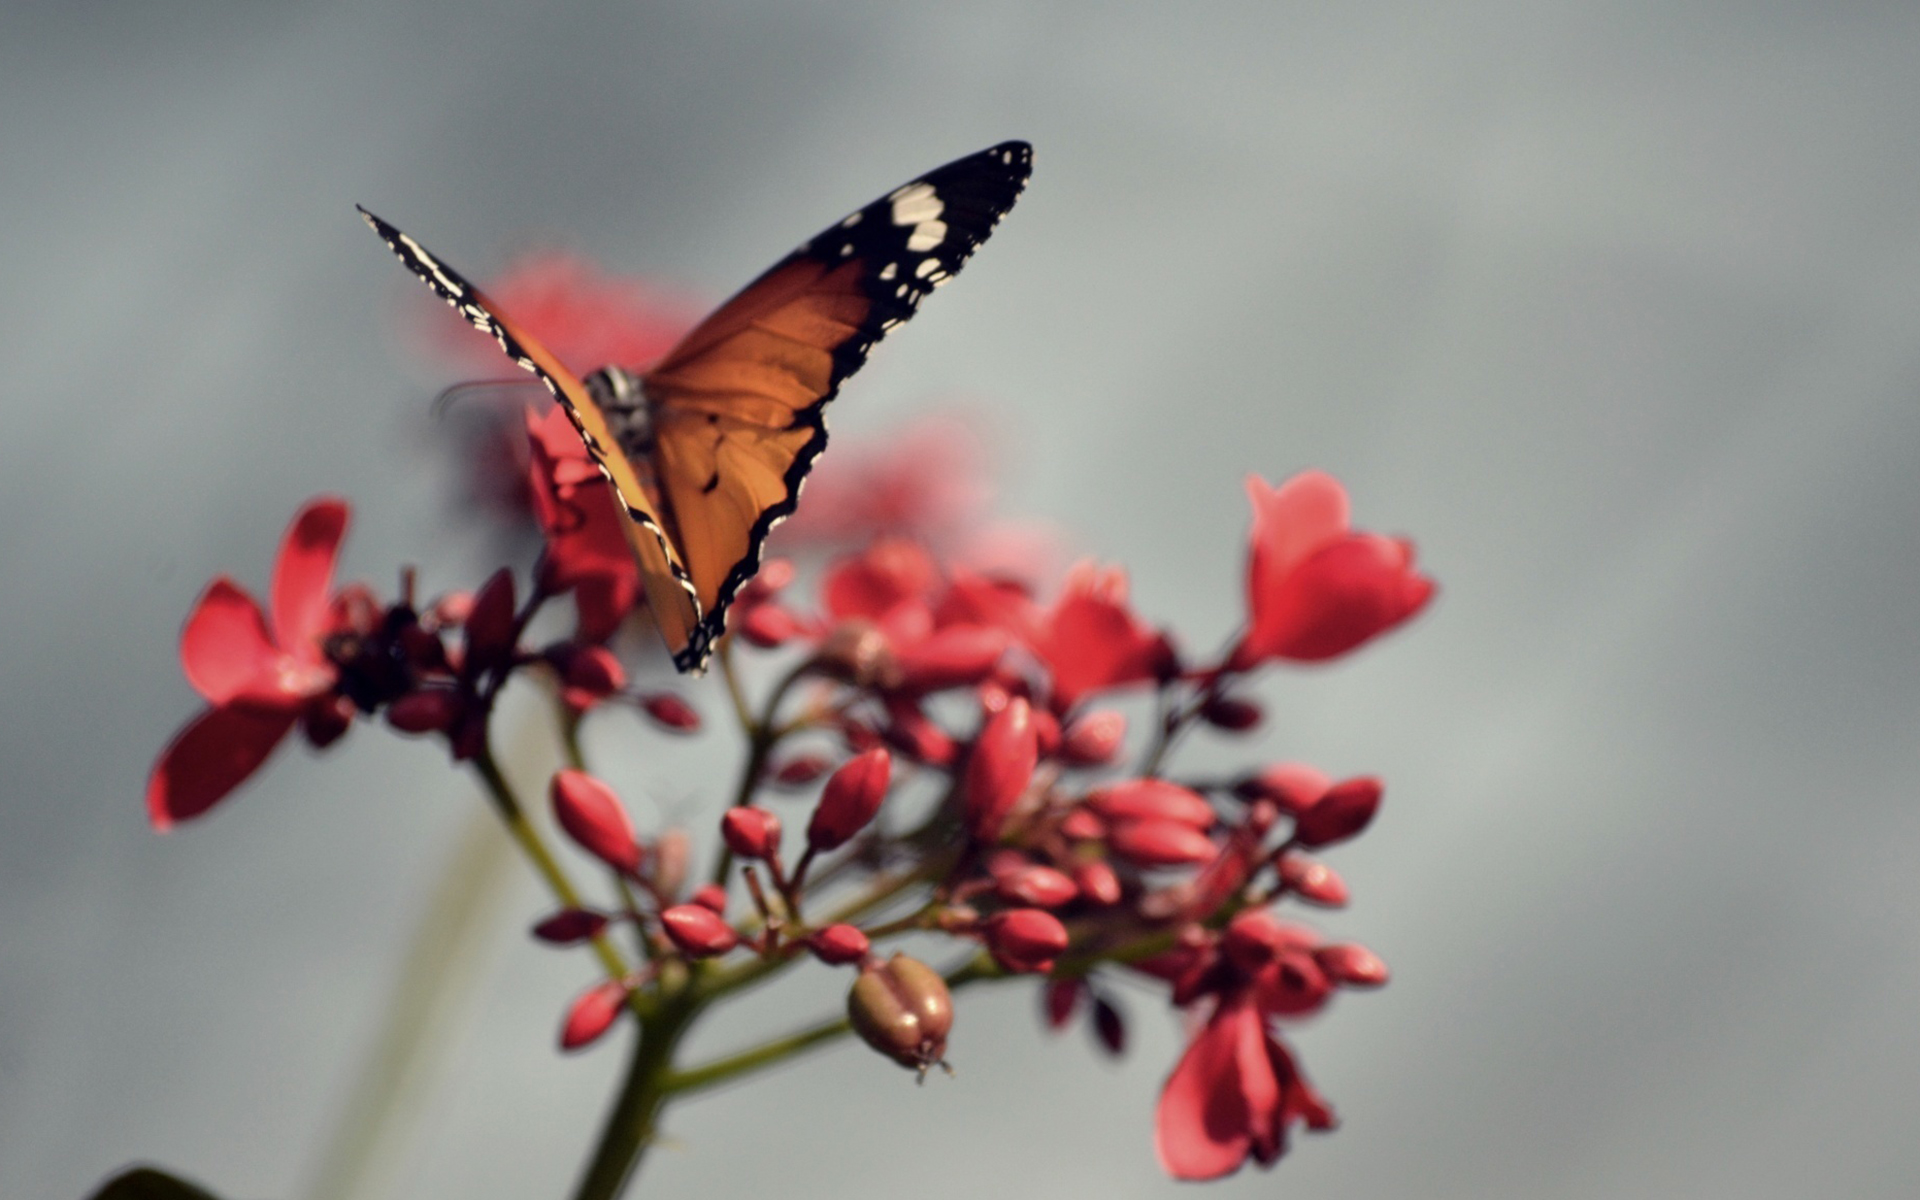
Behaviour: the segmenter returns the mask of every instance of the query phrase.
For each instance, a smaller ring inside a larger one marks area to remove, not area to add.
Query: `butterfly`
[[[1010,140],[932,170],[845,217],[786,256],[706,317],[656,364],[641,374],[610,364],[580,379],[475,286],[398,229],[360,207],[360,214],[416,276],[544,384],[566,411],[591,458],[615,492],[654,620],[679,671],[700,674],[725,627],[728,605],[759,569],[765,541],[776,524],[794,511],[804,479],[827,443],[824,409],[884,335],[912,316],[927,293],[952,278],[1015,202],[1031,173],[1032,146]]]

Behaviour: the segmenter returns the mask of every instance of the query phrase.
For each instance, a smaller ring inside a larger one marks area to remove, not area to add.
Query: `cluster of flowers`
[[[1173,745],[1194,726],[1245,733],[1262,721],[1247,680],[1269,662],[1317,663],[1348,653],[1418,613],[1433,593],[1407,542],[1351,529],[1344,489],[1312,471],[1273,487],[1252,478],[1244,629],[1215,660],[1195,662],[1130,607],[1124,573],[1083,564],[1047,599],[1021,580],[962,565],[894,526],[821,570],[814,604],[796,598],[795,566],[773,559],[744,591],[730,617],[731,640],[767,651],[778,677],[757,707],[741,691],[731,645],[721,655],[747,730],[748,758],[740,788],[718,822],[723,854],[709,880],[693,886],[684,830],[641,838],[612,787],[577,766],[553,774],[548,799],[560,829],[613,872],[617,901],[597,907],[556,886],[561,906],[533,928],[542,941],[599,948],[609,977],[574,1000],[563,1022],[561,1045],[581,1048],[692,980],[756,981],[808,957],[853,971],[846,1023],[874,1049],[921,1073],[944,1060],[955,985],[1014,975],[1045,976],[1045,1013],[1056,1026],[1088,1008],[1097,1036],[1117,1053],[1126,1032],[1101,976],[1120,969],[1165,982],[1172,1006],[1192,1013],[1192,1038],[1160,1094],[1155,1143],[1166,1170],[1183,1179],[1210,1179],[1282,1155],[1291,1128],[1329,1129],[1334,1114],[1298,1069],[1277,1022],[1319,1011],[1338,989],[1379,987],[1388,973],[1376,955],[1275,916],[1280,902],[1339,908],[1347,886],[1315,853],[1362,832],[1380,805],[1382,784],[1287,763],[1189,778],[1169,767]],[[541,673],[572,715],[627,700],[667,728],[691,733],[699,718],[674,692],[637,692],[608,643],[640,604],[638,578],[608,494],[562,414],[528,414],[527,494],[545,546],[524,603],[504,568],[474,591],[416,606],[410,581],[384,606],[366,586],[331,583],[348,507],[336,499],[310,502],[290,527],[272,578],[272,624],[238,584],[218,578],[193,610],[181,639],[185,675],[210,705],[164,751],[148,784],[149,817],[160,828],[207,811],[254,771],[297,725],[316,748],[336,741],[354,717],[378,713],[398,731],[444,737],[454,760],[490,762],[488,723],[498,691],[519,671]],[[574,634],[541,647],[522,645],[537,610],[569,594],[578,613]],[[911,935],[953,938],[967,953],[946,973],[881,944]],[[1117,694],[1152,690],[1157,720],[1131,740]],[[801,838],[784,837],[779,794],[817,789]],[[642,957],[636,969],[605,950],[616,927],[632,934]]]

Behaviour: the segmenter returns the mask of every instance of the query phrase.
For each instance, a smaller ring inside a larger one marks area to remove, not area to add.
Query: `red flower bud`
[[[1034,727],[1038,757],[1043,759],[1051,757],[1059,750],[1062,740],[1062,731],[1057,717],[1045,708],[1032,708],[1031,715]]]
[[[1249,801],[1266,800],[1276,805],[1282,812],[1296,816],[1311,808],[1329,789],[1332,781],[1325,774],[1307,765],[1294,763],[1272,765],[1258,775],[1240,781],[1235,788],[1236,794]]]
[[[1041,990],[1044,1014],[1049,1027],[1056,1030],[1062,1028],[1071,1018],[1080,998],[1087,990],[1085,980],[1080,978],[1066,978],[1048,980]]]
[[[1051,970],[1055,959],[1068,948],[1069,938],[1064,925],[1051,914],[1036,908],[1020,908],[997,913],[988,919],[983,930],[989,951],[1003,969],[1016,973],[1044,973]]]
[[[735,947],[739,940],[734,930],[712,909],[700,904],[689,903],[670,907],[661,913],[661,923],[667,935],[680,950],[690,958],[701,958],[723,954]]]
[[[476,594],[472,609],[465,624],[465,646],[463,668],[471,677],[501,666],[511,658],[514,648],[515,589],[512,570],[503,567],[488,578]]]
[[[1303,846],[1316,847],[1348,839],[1362,832],[1375,815],[1382,797],[1383,785],[1374,777],[1358,777],[1337,783],[1298,818],[1293,839]]]
[[[724,916],[727,903],[726,889],[718,884],[709,883],[696,888],[688,902],[706,908],[718,915]]]
[[[1263,709],[1256,702],[1236,697],[1214,697],[1203,705],[1200,714],[1203,719],[1213,726],[1232,732],[1244,732],[1252,729],[1260,723],[1264,716]]]
[[[347,732],[357,711],[353,702],[344,696],[332,695],[319,698],[302,709],[301,720],[302,730],[309,743],[316,749],[323,749],[335,742]]]
[[[720,830],[728,847],[738,857],[753,860],[767,860],[778,856],[780,841],[780,820],[774,813],[757,807],[743,806],[730,809],[723,817]]]
[[[460,715],[461,705],[455,693],[442,687],[410,692],[396,699],[386,709],[386,719],[392,727],[403,733],[416,735],[444,731],[451,727]]]
[[[1086,714],[1076,719],[1066,730],[1060,752],[1068,765],[1080,767],[1099,766],[1112,762],[1125,742],[1126,720],[1124,714],[1109,709]]]
[[[588,852],[622,873],[631,874],[637,871],[641,860],[641,851],[627,813],[614,792],[607,784],[581,771],[564,768],[555,774],[550,785],[550,799],[556,819],[568,836]]]
[[[1011,698],[1002,710],[988,718],[970,753],[962,786],[967,826],[975,838],[986,843],[996,840],[1013,809],[1030,782],[1038,761],[1038,744],[1029,703],[1022,697]]]
[[[1331,980],[1344,987],[1369,988],[1382,986],[1389,981],[1387,965],[1369,950],[1357,944],[1343,943],[1318,947],[1313,953],[1315,961]]]
[[[911,704],[890,702],[889,709],[893,719],[883,732],[886,740],[916,761],[939,767],[950,765],[956,753],[953,741],[941,728]]]
[[[1057,908],[1068,903],[1077,897],[1079,889],[1071,878],[1056,869],[1045,866],[1026,864],[995,873],[997,895],[1010,902],[1045,909]]]
[[[843,845],[871,821],[883,802],[890,782],[891,757],[884,748],[875,748],[857,756],[841,766],[827,782],[820,801],[810,820],[807,833],[809,845],[814,851],[828,851]]]
[[[1127,1040],[1125,1022],[1122,1012],[1104,997],[1096,997],[1093,1010],[1093,1025],[1096,1037],[1105,1050],[1115,1058],[1124,1054]]]
[[[1196,864],[1212,860],[1218,851],[1211,839],[1190,824],[1168,820],[1135,820],[1118,823],[1108,833],[1108,844],[1114,854],[1138,865],[1151,867]]]
[[[1237,967],[1250,974],[1259,970],[1284,951],[1298,948],[1293,928],[1285,925],[1266,909],[1248,909],[1236,915],[1228,924],[1221,937],[1221,948]]]
[[[1083,841],[1097,840],[1106,837],[1107,823],[1085,807],[1078,807],[1069,811],[1060,821],[1058,830],[1062,836],[1072,840]]]
[[[818,931],[807,940],[809,948],[821,961],[830,965],[844,965],[863,961],[870,951],[870,941],[862,931],[850,924],[834,924]]]
[[[775,785],[785,788],[797,788],[813,782],[829,770],[830,764],[825,757],[815,754],[800,754],[782,763],[773,770],[772,779]]]
[[[941,976],[923,963],[897,953],[884,962],[868,962],[848,996],[848,1016],[854,1029],[873,1049],[922,1074],[935,1063],[942,1062],[953,1016],[950,992]]]
[[[1336,908],[1345,906],[1349,897],[1348,889],[1339,875],[1326,865],[1303,855],[1289,853],[1282,856],[1278,865],[1278,872],[1281,882],[1304,901],[1324,907]]]
[[[579,1049],[597,1040],[607,1032],[624,1008],[627,992],[625,985],[617,981],[607,981],[589,989],[574,1000],[567,1013],[560,1036],[560,1047],[564,1050]]]
[[[627,678],[623,667],[613,653],[604,646],[563,643],[549,652],[561,677],[563,701],[575,712],[583,712],[625,687]]]
[[[1331,993],[1331,982],[1312,954],[1302,949],[1289,949],[1281,952],[1276,959],[1259,970],[1254,979],[1254,992],[1260,1006],[1268,1012],[1279,1014],[1300,1014],[1313,1011],[1324,1005]]]
[[[901,687],[908,691],[923,693],[977,684],[991,675],[1012,641],[1002,629],[979,625],[957,625],[938,631],[900,655]]]
[[[683,699],[673,693],[657,693],[643,698],[640,703],[646,714],[662,727],[673,732],[694,732],[700,728],[701,720],[697,712]]]
[[[748,608],[738,626],[739,635],[750,644],[763,649],[777,648],[802,633],[801,624],[793,614],[778,604],[762,603]]]
[[[578,908],[567,908],[554,913],[534,926],[531,932],[536,939],[559,945],[570,945],[585,941],[597,935],[607,927],[609,920],[605,914],[593,910]]]
[[[1090,794],[1086,802],[1089,808],[1109,822],[1148,820],[1177,822],[1199,830],[1209,830],[1217,820],[1213,807],[1204,797],[1189,789],[1159,779],[1139,779],[1103,787]]]
[[[1109,906],[1119,903],[1123,894],[1118,876],[1110,865],[1102,861],[1093,861],[1080,864],[1072,875],[1079,891],[1089,902],[1102,906]]]

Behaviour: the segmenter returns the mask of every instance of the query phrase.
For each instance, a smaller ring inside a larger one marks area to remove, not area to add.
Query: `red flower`
[[[485,289],[529,333],[580,375],[610,362],[637,369],[652,364],[676,343],[697,315],[691,307],[645,283],[604,273],[592,263],[568,254],[547,252],[522,256]],[[498,345],[465,323],[442,323],[454,345],[481,370],[497,370],[501,362]]]
[[[1127,606],[1127,579],[1121,568],[1100,571],[1090,563],[1081,563],[1070,572],[1063,591],[1053,608],[1043,616],[1032,647],[1051,669],[1055,707],[1064,711],[1090,693],[1156,678],[1171,667],[1174,655],[1165,637],[1139,620]]]
[[[179,732],[163,751],[149,778],[146,797],[150,822],[158,831],[206,812],[257,769],[305,713],[337,720],[334,689],[338,676],[321,645],[331,626],[331,578],[350,515],[345,501],[323,497],[309,502],[296,516],[282,541],[271,584],[272,629],[255,598],[226,576],[213,580],[182,629],[181,660],[188,681],[211,705]]]
[[[1195,1036],[1163,1088],[1156,1115],[1156,1149],[1164,1169],[1178,1180],[1214,1179],[1236,1171],[1250,1157],[1268,1166],[1284,1154],[1289,1127],[1298,1122],[1315,1131],[1333,1127],[1333,1113],[1300,1073],[1285,1045],[1270,1031],[1266,1018],[1249,993],[1225,995],[1211,1018]]]
[[[1435,584],[1414,569],[1412,542],[1350,530],[1347,494],[1338,482],[1324,473],[1309,470],[1273,489],[1255,475],[1246,483],[1254,510],[1247,575],[1250,628],[1233,654],[1233,666],[1243,670],[1269,658],[1318,662],[1341,655],[1412,617],[1430,600]]]
[[[607,487],[563,410],[555,405],[543,418],[529,408],[526,418],[531,453],[529,471],[533,510],[546,541],[545,584],[556,591],[575,589],[581,624],[580,641],[604,642],[636,603],[640,588],[638,565],[626,537],[612,491]]]

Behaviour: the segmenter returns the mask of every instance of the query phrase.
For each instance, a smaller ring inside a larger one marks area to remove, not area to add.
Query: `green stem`
[[[673,1054],[700,1009],[697,1003],[670,1004],[652,1018],[641,1021],[626,1079],[606,1122],[594,1154],[574,1194],[574,1200],[614,1200],[626,1188],[656,1138],[661,1113],[669,1097]]]

